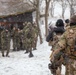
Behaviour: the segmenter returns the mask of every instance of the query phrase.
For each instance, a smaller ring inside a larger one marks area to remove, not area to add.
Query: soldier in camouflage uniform
[[[4,58],[5,54],[4,56],[4,51],[7,50],[6,55],[7,58],[9,56],[10,44],[10,34],[8,30],[6,29],[4,29],[1,33],[1,39],[2,51],[2,55]]]
[[[13,42],[13,51],[17,51],[20,50],[20,38],[19,35],[20,37],[19,33],[19,29],[18,28],[14,27],[12,32]]]
[[[34,37],[33,46],[33,50],[36,50],[37,43],[38,35],[38,28],[35,22],[33,23],[34,33]]]
[[[19,30],[19,34],[20,40],[20,49],[23,50],[24,50],[23,43],[24,33],[23,35],[23,30]]]
[[[29,52],[29,57],[33,57],[32,50],[33,47],[32,44],[34,40],[33,34],[34,36],[34,34],[32,25],[29,21],[26,27],[25,26],[23,30],[24,36],[24,44],[26,47],[26,52],[25,53]]]
[[[63,34],[65,30],[64,29],[64,24],[62,19],[58,19],[56,23],[57,28],[56,26],[49,34],[46,39],[48,43],[51,39],[51,43],[52,49],[51,48],[53,54],[54,51],[53,48],[54,48],[56,44],[59,40],[60,39],[62,34]],[[61,75],[61,67],[62,63],[60,64],[59,62],[58,66],[59,65],[57,70],[56,71],[57,75]],[[62,58],[61,56],[60,59],[55,62],[57,62],[63,59]],[[51,70],[51,69],[50,68],[50,70]]]
[[[3,27],[1,26],[1,22],[0,24],[0,37],[1,35],[1,31],[2,33]],[[1,48],[1,37],[0,38],[0,50]]]
[[[23,35],[23,49],[27,51],[24,53],[28,53],[27,43],[26,40],[27,42],[26,38],[26,34],[25,36],[27,27],[27,22],[25,22],[23,23],[24,27],[22,31]]]
[[[1,48],[1,36],[0,38],[0,50]],[[0,37],[1,35],[2,30],[0,28]],[[1,28],[1,24],[0,22],[0,26]]]
[[[76,75],[76,15],[75,15],[71,17],[70,20],[70,28],[67,30],[65,32],[62,36],[60,40],[56,45],[54,49],[55,50],[50,59],[52,62],[54,60],[54,56],[58,54],[59,52],[63,50],[65,52],[65,56],[67,56],[68,60],[66,64],[68,65],[68,72],[64,75]]]

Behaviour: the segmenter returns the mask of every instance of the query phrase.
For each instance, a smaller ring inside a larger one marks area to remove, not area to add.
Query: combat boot
[[[22,49],[18,48],[17,47],[17,51],[20,51]]]
[[[2,56],[3,57],[5,57],[3,53]]]
[[[9,55],[9,51],[7,51],[6,56],[7,57],[11,57]]]
[[[25,54],[29,52],[27,49],[26,50]]]
[[[34,55],[33,56],[32,52],[30,52],[29,57],[33,57]]]
[[[8,55],[6,55],[6,57],[11,57]]]
[[[35,48],[33,48],[33,50],[38,50]]]
[[[13,51],[16,51],[16,48],[14,48]]]
[[[5,57],[4,52],[2,52],[2,57]]]

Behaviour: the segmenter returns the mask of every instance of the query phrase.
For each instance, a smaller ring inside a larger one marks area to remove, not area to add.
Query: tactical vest
[[[68,35],[66,37],[66,49],[65,49],[67,54],[70,56],[74,56],[76,59],[76,30],[70,29],[68,31]]]

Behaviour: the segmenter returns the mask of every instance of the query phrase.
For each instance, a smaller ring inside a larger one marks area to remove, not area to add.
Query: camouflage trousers
[[[65,75],[76,75],[76,60],[72,59],[69,59],[69,61],[67,65],[66,66],[65,65],[66,69]]]
[[[4,56],[5,49],[6,51],[6,56],[8,56],[10,48],[10,42],[6,42],[8,43],[2,43],[2,49],[1,53],[2,51],[2,56]]]
[[[35,38],[34,39],[34,40],[32,44],[34,50],[35,48],[36,50],[37,43],[37,39],[38,41],[37,37]]]
[[[20,48],[20,40],[16,38],[14,38],[13,41],[13,47],[16,51],[17,50]]]

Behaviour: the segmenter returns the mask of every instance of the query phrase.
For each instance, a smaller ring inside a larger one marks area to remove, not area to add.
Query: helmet
[[[69,21],[71,20],[67,19],[66,18],[65,23],[69,23]]]
[[[64,24],[62,19],[58,19],[56,23],[56,26],[59,27],[64,26]]]

